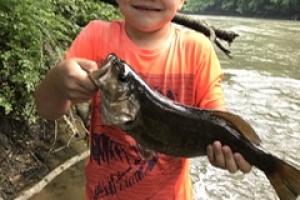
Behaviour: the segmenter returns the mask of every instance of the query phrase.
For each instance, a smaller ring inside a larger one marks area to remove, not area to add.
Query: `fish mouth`
[[[133,8],[137,10],[146,11],[151,11],[158,12],[162,10],[162,9],[154,7],[155,6],[141,5],[132,5]]]

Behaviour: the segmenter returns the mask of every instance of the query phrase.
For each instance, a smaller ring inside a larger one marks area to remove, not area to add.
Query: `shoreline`
[[[203,12],[194,12],[182,11],[183,14],[194,15],[212,16],[218,16],[233,17],[250,18],[257,19],[274,20],[281,20],[296,21],[300,21],[300,15],[292,16],[282,16],[264,15],[254,15],[256,14],[250,15],[236,13],[226,12],[202,11]]]

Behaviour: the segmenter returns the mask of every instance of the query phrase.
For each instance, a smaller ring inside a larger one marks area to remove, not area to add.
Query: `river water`
[[[263,148],[283,159],[300,169],[300,69],[300,22],[256,19],[214,16],[196,16],[215,26],[226,28],[235,31],[240,34],[231,47],[234,59],[229,59],[220,52],[218,52],[224,72],[224,90],[226,102],[228,109],[240,115],[252,125],[262,140]],[[247,176],[241,173],[231,174],[225,171],[214,168],[208,162],[205,157],[192,159],[191,171],[193,182],[195,200],[274,200],[278,199],[273,189],[264,174],[255,168]],[[71,200],[83,199],[84,181],[82,173],[83,163],[80,163],[59,177],[38,195],[32,199],[36,200],[43,199]]]

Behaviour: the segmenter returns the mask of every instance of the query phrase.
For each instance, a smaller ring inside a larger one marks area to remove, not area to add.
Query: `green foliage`
[[[206,1],[200,0],[186,0],[187,2],[184,8],[185,11],[196,12],[203,11],[208,8],[212,7],[214,5],[214,1],[208,1],[204,0]]]
[[[252,16],[266,16],[283,17],[300,18],[300,0],[228,0],[224,1],[220,0],[188,0],[185,10],[189,12],[210,12],[224,14],[238,14]]]
[[[0,28],[1,26],[0,38],[0,115],[7,115],[10,119],[23,120],[28,122],[32,122],[36,119],[34,102],[33,101],[33,92],[37,84],[43,77],[50,67],[54,65],[57,60],[62,57],[64,51],[79,31],[81,26],[83,26],[90,20],[98,18],[107,19],[115,18],[119,16],[118,12],[111,7],[92,0],[87,1],[83,0],[19,0],[0,0]]]
[[[54,6],[55,4],[55,13],[61,15],[73,23],[82,26],[86,25],[90,20],[97,19],[101,19],[108,20],[120,17],[120,16],[117,10],[113,7],[97,0],[50,0],[50,1]]]

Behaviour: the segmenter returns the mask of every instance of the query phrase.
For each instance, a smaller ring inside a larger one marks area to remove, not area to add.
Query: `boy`
[[[143,200],[147,199],[162,200],[188,200],[192,199],[187,159],[173,157],[161,154],[155,153],[149,158],[145,158],[143,151],[133,139],[115,127],[109,127],[102,123],[99,106],[101,100],[94,87],[87,75],[86,70],[91,71],[97,69],[99,63],[110,53],[114,53],[129,64],[154,88],[170,98],[182,103],[209,109],[224,109],[223,95],[220,86],[221,71],[218,60],[211,44],[203,35],[174,26],[170,21],[184,4],[184,0],[116,0],[125,20],[113,22],[94,21],[88,24],[74,41],[67,53],[65,59],[47,73],[45,78],[37,88],[35,95],[37,108],[40,115],[49,119],[57,119],[70,109],[71,104],[82,102],[92,99],[92,115],[90,137],[91,155],[86,167],[86,199],[106,199]],[[233,154],[229,148],[217,141],[207,147],[209,161],[215,166],[226,169],[233,173],[240,169],[243,173],[250,171],[251,167],[238,153]]]

